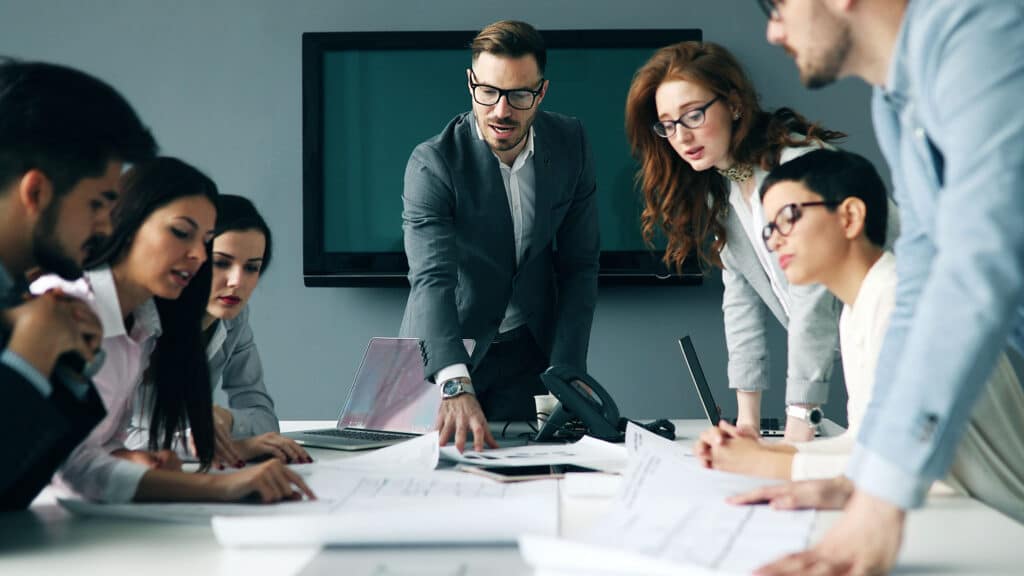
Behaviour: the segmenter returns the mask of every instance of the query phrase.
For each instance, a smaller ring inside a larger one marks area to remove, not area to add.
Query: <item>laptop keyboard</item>
[[[309,431],[305,433],[312,435],[370,441],[382,441],[400,439],[407,439],[415,435],[393,432],[373,431],[353,428],[339,429],[334,428],[328,429]]]

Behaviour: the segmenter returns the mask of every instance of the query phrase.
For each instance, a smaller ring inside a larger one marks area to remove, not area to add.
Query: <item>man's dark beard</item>
[[[52,272],[68,280],[74,280],[82,276],[83,271],[76,259],[67,255],[57,241],[56,231],[60,200],[52,202],[45,208],[33,232],[33,254],[36,265],[45,272]]]

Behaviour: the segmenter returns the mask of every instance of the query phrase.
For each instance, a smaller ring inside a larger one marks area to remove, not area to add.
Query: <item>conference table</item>
[[[131,574],[187,576],[257,574],[343,574],[347,576],[515,576],[533,574],[514,547],[386,547],[336,548],[232,549],[220,547],[210,526],[75,515],[62,508],[48,488],[26,511],[0,513],[0,575],[61,574],[92,575]],[[960,495],[931,495],[925,507],[909,515],[896,573],[983,575],[1024,575],[1024,526],[974,500]],[[607,510],[607,498],[577,498],[560,495],[560,532],[564,537],[582,533]],[[675,420],[679,442],[690,444],[707,424],[706,420]],[[840,514],[836,512],[820,512],[816,518],[812,539],[819,539]],[[282,421],[283,431],[333,426],[333,421]],[[348,457],[349,453],[311,448],[313,458],[322,461]]]

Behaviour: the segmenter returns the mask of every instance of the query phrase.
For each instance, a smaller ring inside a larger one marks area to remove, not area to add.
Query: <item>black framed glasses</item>
[[[829,207],[839,206],[842,202],[830,201],[817,201],[813,202],[791,203],[784,206],[779,210],[773,220],[767,223],[762,230],[762,237],[766,247],[769,252],[773,251],[770,242],[773,235],[776,231],[782,236],[787,236],[791,233],[796,222],[800,220],[803,214],[803,208],[816,206]]]
[[[778,6],[778,0],[758,0],[758,4],[766,15],[771,20],[778,20],[780,17]]]
[[[651,126],[655,134],[663,138],[670,138],[675,134],[677,125],[681,124],[686,127],[692,129],[696,129],[703,125],[706,119],[706,110],[716,102],[721,99],[721,95],[717,95],[702,106],[689,110],[676,120],[657,121]]]
[[[520,88],[507,90],[476,82],[475,72],[469,69],[470,77],[470,86],[472,90],[473,98],[478,104],[485,106],[495,106],[504,95],[508,105],[517,110],[529,110],[534,106],[543,89],[545,79],[541,79],[537,89]]]

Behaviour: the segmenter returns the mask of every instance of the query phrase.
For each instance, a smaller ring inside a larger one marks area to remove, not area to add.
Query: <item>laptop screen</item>
[[[437,386],[424,379],[424,367],[417,338],[372,338],[364,354],[347,401],[338,423],[338,428],[362,428],[422,434],[431,430],[435,422],[441,399]]]
[[[713,427],[717,426],[720,419],[719,409],[715,402],[699,361],[690,336],[683,336],[679,341],[684,360],[692,379],[704,408],[706,414]]]

